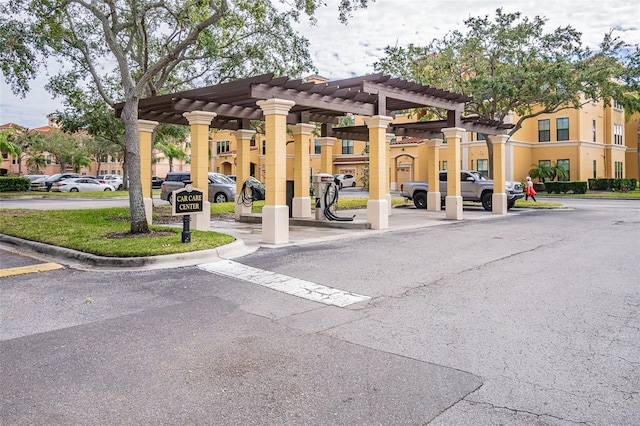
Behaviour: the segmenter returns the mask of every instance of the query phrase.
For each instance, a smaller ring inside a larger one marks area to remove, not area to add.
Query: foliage
[[[11,130],[6,130],[4,131],[0,131],[0,153],[7,153],[13,157],[17,157],[21,155],[22,151],[21,147],[17,144],[11,141],[10,137],[14,132]]]
[[[46,160],[43,154],[35,154],[26,159],[26,164],[28,173],[35,174],[40,174],[42,168],[46,167]]]
[[[583,181],[576,181],[572,182],[568,181],[563,181],[559,182],[545,182],[545,188],[548,193],[555,193],[557,194],[564,193],[585,194],[587,191],[587,182]]]
[[[517,114],[515,125],[510,131],[511,135],[521,128],[524,121],[536,116],[569,108],[576,108],[593,100],[604,100],[607,105],[614,99],[625,106],[628,111],[640,110],[640,55],[638,46],[631,46],[607,33],[598,51],[582,48],[581,34],[570,26],[556,28],[551,32],[544,32],[547,19],[537,16],[531,20],[518,13],[505,13],[498,8],[492,21],[488,16],[466,19],[467,33],[453,31],[425,46],[410,45],[406,47],[390,46],[386,48],[386,56],[373,66],[376,70],[473,97],[466,106],[465,113],[487,119],[504,121],[509,113]],[[441,111],[430,110],[419,113],[426,118],[441,115]],[[491,142],[487,139],[491,169],[493,152]]]
[[[29,179],[22,177],[0,177],[0,192],[17,191],[28,191],[31,185],[31,183]]]
[[[176,159],[180,160],[184,160],[188,157],[186,153],[182,148],[178,147],[172,142],[165,143],[167,144],[160,143],[156,144],[156,148],[159,149],[168,160],[169,162],[169,171],[173,173],[173,160]]]
[[[143,0],[88,2],[81,0],[11,0],[1,6],[0,41],[4,41],[0,54],[15,61],[9,69],[3,68],[3,74],[15,93],[27,91],[26,79],[11,77],[33,76],[36,71],[36,57],[43,60],[50,55],[66,65],[59,74],[51,78],[48,89],[63,96],[79,98],[89,90],[94,90],[110,106],[123,101],[122,117],[125,127],[126,141],[125,158],[132,188],[130,192],[131,230],[135,233],[148,231],[144,210],[140,172],[139,137],[137,131],[138,103],[141,98],[195,86],[218,83],[264,72],[297,75],[312,68],[307,48],[308,41],[293,31],[290,20],[299,18],[301,12],[311,16],[324,2],[320,0],[293,0],[291,10],[280,12],[274,7],[271,0],[234,0],[174,2]],[[366,6],[367,0],[341,0],[339,7],[341,20],[345,20],[353,9]],[[16,36],[12,36],[11,29],[24,29]],[[21,51],[12,50],[16,43],[20,45]],[[105,68],[105,64],[113,64],[114,68]]]
[[[589,190],[595,190],[618,191],[624,191],[633,190],[637,188],[638,181],[634,178],[624,178],[620,179],[606,178],[600,178],[596,179],[588,179],[588,184]]]
[[[548,180],[552,181],[557,178],[558,180],[563,179],[567,179],[569,175],[567,170],[562,166],[554,163],[550,166],[543,164],[539,164],[536,168],[529,170],[529,176],[533,179],[539,179],[539,181],[544,183]]]

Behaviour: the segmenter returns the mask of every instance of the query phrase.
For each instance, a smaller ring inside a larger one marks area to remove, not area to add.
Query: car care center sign
[[[204,192],[198,189],[194,188],[189,184],[184,187],[184,188],[176,190],[172,192],[172,215],[189,215],[195,213],[200,213],[203,211],[204,201]]]

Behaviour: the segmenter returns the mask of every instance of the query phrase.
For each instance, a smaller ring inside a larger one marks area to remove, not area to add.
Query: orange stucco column
[[[440,148],[442,144],[442,139],[431,139],[426,140],[427,150],[427,180],[428,184],[427,203],[427,210],[432,211],[441,211],[441,195],[439,187],[439,158]]]
[[[151,185],[152,170],[153,132],[159,123],[155,121],[141,120],[137,120],[138,128],[140,148],[140,169],[142,186],[143,200],[146,219],[148,224],[152,224],[153,201],[152,198],[152,183]]]
[[[252,207],[251,205],[246,205],[242,200],[242,189],[244,182],[250,177],[250,143],[251,139],[256,132],[252,130],[246,130],[242,129],[231,133],[236,139],[236,196],[234,210],[234,216],[236,220],[239,220],[241,215],[250,214]]]
[[[369,130],[369,199],[367,205],[367,221],[370,225],[372,229],[388,229],[389,204],[386,198],[388,191],[387,169],[388,159],[386,144],[387,125],[392,122],[392,118],[387,116],[374,116],[364,120]]]
[[[498,214],[506,214],[507,212],[506,175],[506,143],[509,137],[505,135],[493,135],[488,137],[493,147],[493,169],[494,191],[492,195],[492,212]]]
[[[294,136],[294,197],[292,203],[292,217],[297,218],[311,218],[310,182],[310,178],[309,174],[310,166],[310,152],[311,136],[315,126],[311,124],[301,123],[290,127]]]
[[[322,137],[317,139],[321,148],[321,161],[319,173],[324,173],[333,174],[333,148],[338,138],[330,137]]]
[[[265,167],[265,176],[266,196],[265,205],[262,211],[262,242],[269,244],[280,244],[287,243],[289,239],[289,208],[286,204],[286,150],[287,128],[286,120],[288,113],[295,103],[293,101],[278,99],[271,99],[256,102],[258,106],[262,109],[265,119],[266,152]]]
[[[191,216],[192,229],[207,231],[210,229],[211,216],[210,211],[210,203],[208,200],[208,179],[209,163],[208,159],[209,153],[209,134],[210,124],[217,114],[212,112],[198,111],[182,113],[189,123],[191,132],[191,178],[193,187],[198,189],[204,192],[203,212]]]
[[[461,154],[460,150],[461,142],[466,130],[462,128],[446,128],[442,130],[446,138],[448,167],[447,174],[447,195],[445,199],[445,215],[446,219],[458,220],[462,220],[463,216],[463,202],[461,192],[460,172],[461,170]]]

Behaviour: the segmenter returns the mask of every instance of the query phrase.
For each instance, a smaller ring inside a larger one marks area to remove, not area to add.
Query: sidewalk
[[[217,259],[234,259],[254,252],[260,248],[279,248],[349,238],[366,238],[380,233],[452,224],[459,222],[445,219],[445,211],[435,212],[416,209],[412,206],[393,207],[389,222],[389,228],[384,230],[367,229],[366,209],[346,210],[336,211],[337,215],[343,217],[355,216],[354,222],[335,222],[323,221],[320,225],[314,220],[291,220],[288,243],[275,245],[262,242],[262,228],[260,215],[254,215],[254,223],[242,222],[231,220],[212,220],[210,230],[230,235],[236,238],[235,242],[215,249],[161,256],[130,258],[118,258],[98,256],[56,246],[0,235],[0,243],[37,252],[55,258],[58,262],[83,270],[128,268],[135,269],[165,269],[211,262]],[[479,208],[465,206],[463,221],[488,220],[503,217]],[[307,227],[295,223],[308,223]],[[517,210],[512,211],[508,214],[517,214]]]

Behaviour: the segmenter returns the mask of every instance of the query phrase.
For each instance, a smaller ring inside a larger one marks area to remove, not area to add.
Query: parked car
[[[110,191],[114,191],[115,189],[113,185],[102,183],[95,179],[82,177],[80,178],[72,178],[53,183],[51,191],[56,192],[87,192]]]
[[[356,185],[356,178],[351,174],[337,174],[333,176],[337,179],[340,190],[344,187],[355,187]]]
[[[237,180],[237,179],[236,175],[225,175],[234,181],[235,183]]]
[[[163,181],[164,183],[164,179],[160,177],[156,176],[152,176],[151,181],[153,190],[154,189],[160,189],[162,186]]]
[[[49,177],[49,175],[37,174],[34,174],[30,175],[23,175],[22,177],[29,179],[31,183],[39,179],[45,179]]]
[[[478,171],[460,170],[461,195],[464,201],[477,201],[481,202],[484,209],[488,211],[492,211],[492,197],[494,186],[493,180],[488,179]],[[428,182],[403,182],[400,187],[400,194],[404,197],[413,201],[416,208],[425,208],[427,204]],[[516,200],[524,197],[523,187],[520,182],[505,181],[505,185],[507,198],[507,208],[510,209],[515,205]],[[439,171],[439,190],[441,198],[441,202],[444,206],[445,199],[447,195],[447,187],[448,171]]]
[[[219,203],[231,201],[235,200],[236,190],[236,186],[235,182],[222,173],[208,172],[208,198],[209,202]],[[172,191],[185,187],[184,181],[191,181],[190,172],[169,172],[162,184],[161,199],[172,202]]]
[[[32,181],[31,191],[43,191],[50,192],[53,184],[62,180],[72,178],[78,178],[81,176],[76,173],[60,173],[49,176],[47,179]]]
[[[121,175],[111,174],[107,174],[103,175],[99,175],[95,178],[98,180],[102,183],[111,185],[118,190],[122,190],[123,188],[123,178]]]

